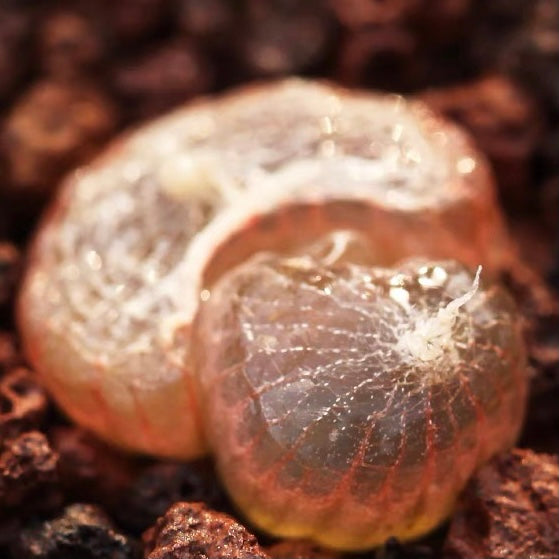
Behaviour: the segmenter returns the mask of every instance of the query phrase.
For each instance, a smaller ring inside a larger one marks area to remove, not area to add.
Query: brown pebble
[[[525,450],[518,449],[497,458],[483,468],[471,482],[462,498],[457,512],[453,518],[445,546],[444,558],[459,559],[489,557],[497,559],[520,558],[556,559],[559,555],[559,532],[557,528],[559,515],[559,471],[557,457]]]
[[[559,400],[559,299],[556,293],[545,283],[540,275],[518,260],[515,264],[501,274],[501,282],[512,294],[524,318],[523,323],[529,361],[533,372],[529,395],[528,407],[521,441],[538,450],[549,452],[559,452],[559,443],[554,430],[550,426],[559,424],[559,408],[556,404]]]
[[[102,34],[92,24],[91,20],[76,12],[67,10],[50,13],[43,21],[38,33],[39,51],[43,70],[50,76],[66,79],[79,78],[97,67],[103,58],[105,46]]]
[[[209,509],[200,503],[189,503],[184,502],[173,505],[144,535],[145,559],[269,559],[269,555],[260,547],[254,535],[250,534],[246,529],[229,516]]]
[[[257,0],[246,0],[245,14],[243,31],[237,35],[239,64],[244,67],[249,75],[255,77],[286,75],[308,70],[321,62],[327,50],[332,28],[332,20],[323,2],[315,0],[307,0],[303,2],[295,0],[279,0],[264,2]]]
[[[132,559],[138,557],[138,549],[134,542],[116,530],[104,512],[96,506],[84,504],[75,504],[67,507],[59,517],[43,522],[36,522],[19,533],[13,546],[13,556],[19,559]]]
[[[220,0],[178,0],[178,22],[181,30],[190,37],[194,37],[204,43],[211,44],[217,43],[222,44],[224,39],[229,38],[236,20],[237,11],[231,3]]]
[[[57,478],[57,464],[58,458],[51,448],[44,434],[36,431],[29,431],[14,439],[4,441],[3,448],[0,454],[0,510],[16,507],[46,509],[54,505],[57,500],[57,495],[54,489]]]
[[[131,118],[145,118],[153,116],[208,90],[213,80],[211,67],[205,57],[197,48],[187,41],[179,40],[152,49],[146,54],[124,62],[114,71],[113,80],[114,89],[124,102]]]
[[[512,294],[524,318],[524,327],[530,360],[536,368],[553,367],[559,363],[559,346],[556,342],[559,335],[559,298],[556,294],[533,269],[525,265],[520,261],[518,261],[507,269],[502,270],[500,280]]]
[[[393,0],[388,2],[384,1],[358,0],[330,0],[330,3],[340,22],[344,25],[350,28],[362,27],[377,24],[400,23],[408,19],[412,16],[421,8],[422,0]]]
[[[37,428],[42,422],[48,408],[48,400],[45,392],[35,379],[34,375],[27,368],[19,367],[10,371],[0,378],[0,438],[10,438],[30,429]]]
[[[96,88],[83,85],[59,83],[52,81],[42,81],[37,83],[21,97],[7,118],[2,137],[8,163],[8,173],[12,188],[25,191],[44,192],[51,190],[64,172],[92,154],[115,128],[115,116],[112,103]]]

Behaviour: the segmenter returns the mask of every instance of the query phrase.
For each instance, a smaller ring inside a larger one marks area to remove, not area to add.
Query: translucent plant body
[[[389,265],[409,255],[457,259],[471,266],[483,264],[488,275],[498,267],[506,244],[487,166],[461,131],[420,105],[397,97],[347,91],[295,79],[242,90],[193,104],[141,128],[113,144],[105,154],[68,178],[38,232],[20,301],[19,322],[26,351],[57,401],[72,418],[102,437],[127,448],[163,456],[189,458],[205,451],[191,371],[188,366],[191,324],[200,299],[223,273],[260,249],[291,250],[333,229],[350,227],[362,232],[371,242],[376,264]]]
[[[309,538],[331,547],[352,550],[371,547],[391,536],[409,539],[429,531],[448,515],[459,492],[476,467],[493,454],[512,445],[521,425],[527,384],[523,344],[513,303],[499,287],[484,287],[478,278],[454,261],[407,260],[390,269],[367,264],[363,251],[344,248],[344,238],[325,241],[330,249],[290,258],[262,252],[225,275],[215,286],[208,301],[202,304],[194,327],[194,356],[200,384],[205,424],[222,478],[235,501],[254,523],[277,535]]]

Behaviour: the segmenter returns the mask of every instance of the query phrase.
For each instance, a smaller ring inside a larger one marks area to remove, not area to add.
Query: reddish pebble
[[[555,559],[559,556],[559,470],[557,457],[525,450],[516,449],[510,453],[499,457],[482,469],[469,485],[462,499],[460,509],[453,519],[446,544],[444,557],[450,559],[468,559],[474,557],[489,557],[497,559],[522,558]]]
[[[147,559],[269,559],[269,555],[262,550],[254,536],[232,518],[227,515],[213,511],[200,503],[176,503],[144,534],[144,541]]]

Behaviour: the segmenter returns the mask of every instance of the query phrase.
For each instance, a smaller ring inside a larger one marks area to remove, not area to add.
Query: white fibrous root
[[[350,242],[353,238],[351,231],[337,231],[332,233],[330,237],[332,241],[331,248],[326,256],[322,260],[323,265],[331,266],[337,262],[343,255],[346,251]]]
[[[456,352],[453,342],[453,329],[459,314],[460,309],[474,297],[478,290],[482,266],[480,265],[477,269],[471,289],[459,297],[451,301],[445,306],[439,309],[436,315],[426,317],[422,316],[416,320],[412,330],[405,331],[399,340],[399,347],[409,354],[413,359],[425,362],[436,360],[446,354],[452,358]]]

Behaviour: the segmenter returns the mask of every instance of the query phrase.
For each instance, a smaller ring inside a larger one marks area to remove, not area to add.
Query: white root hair
[[[471,288],[461,296],[451,301],[445,306],[439,309],[436,315],[427,317],[421,317],[415,322],[413,329],[409,330],[402,335],[398,345],[407,352],[414,359],[421,361],[430,361],[440,357],[451,348],[452,329],[457,319],[460,308],[470,301],[478,291],[482,266],[478,266]]]

